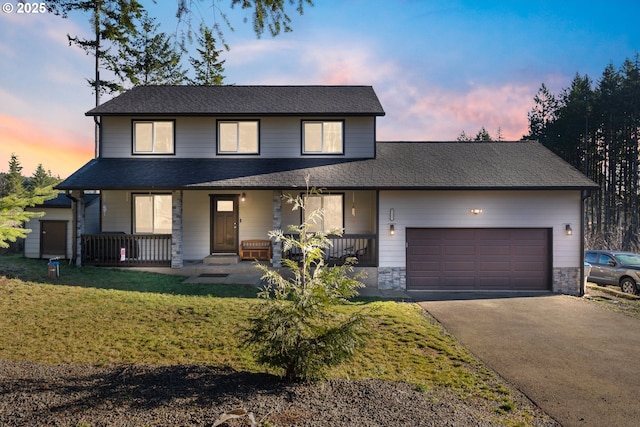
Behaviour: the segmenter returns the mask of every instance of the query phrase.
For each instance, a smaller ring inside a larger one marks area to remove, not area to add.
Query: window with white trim
[[[172,196],[169,194],[133,194],[134,210],[134,219],[133,224],[134,233],[159,234],[172,234]]]
[[[310,232],[329,232],[338,230],[342,231],[344,226],[343,203],[343,194],[322,194],[305,197],[306,207],[304,211],[304,217],[303,219],[306,223],[314,210],[322,209],[324,213],[323,218],[316,218],[316,222],[310,221]]]
[[[218,121],[218,154],[259,154],[259,121]]]
[[[343,154],[343,121],[303,121],[303,154]]]
[[[134,154],[174,154],[174,121],[133,121],[133,150]]]

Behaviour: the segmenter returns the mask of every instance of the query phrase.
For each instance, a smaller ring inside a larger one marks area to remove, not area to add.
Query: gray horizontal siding
[[[186,158],[216,158],[216,117],[176,117],[175,122],[175,157]],[[295,158],[301,156],[301,117],[266,117],[260,119],[260,157],[277,158]],[[146,157],[157,157],[149,156],[132,155],[132,117],[102,117],[101,156],[107,158]],[[375,117],[346,117],[345,122],[345,156],[355,158],[370,158],[374,156],[375,146]],[[311,117],[304,120],[319,120],[323,117]],[[144,117],[144,119],[153,119],[153,117]]]

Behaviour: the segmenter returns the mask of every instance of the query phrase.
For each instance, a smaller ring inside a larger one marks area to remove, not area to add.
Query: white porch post
[[[74,225],[73,235],[74,243],[74,249],[75,263],[78,267],[82,266],[82,236],[85,231],[85,204],[84,191],[80,190],[72,190],[70,193],[73,203],[72,216],[73,216],[72,220]]]
[[[273,207],[273,225],[272,229],[277,230],[282,229],[282,192],[274,189],[272,203]],[[272,267],[281,267],[282,255],[282,242],[273,242],[272,259]]]
[[[171,255],[171,268],[182,268],[184,260],[183,257],[183,193],[180,189],[172,192],[172,226]]]

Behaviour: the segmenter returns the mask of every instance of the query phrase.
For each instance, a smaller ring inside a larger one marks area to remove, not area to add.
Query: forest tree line
[[[528,115],[529,123],[529,134],[524,138],[537,140],[587,176],[600,186],[600,190],[592,193],[585,201],[586,248],[602,247],[610,249],[638,251],[640,247],[639,234],[639,188],[638,173],[640,126],[640,57],[638,53],[631,59],[626,59],[618,69],[611,64],[606,67],[598,80],[594,82],[589,76],[576,74],[570,86],[555,95],[543,84],[534,98],[535,105]]]

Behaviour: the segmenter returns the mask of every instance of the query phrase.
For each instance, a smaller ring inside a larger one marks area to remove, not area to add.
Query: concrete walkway
[[[640,371],[640,320],[607,309],[584,299],[561,295],[543,294],[528,296],[509,294],[478,294],[432,295],[412,295],[432,315],[453,335],[478,358],[525,394],[543,410],[564,426],[640,426]]]

